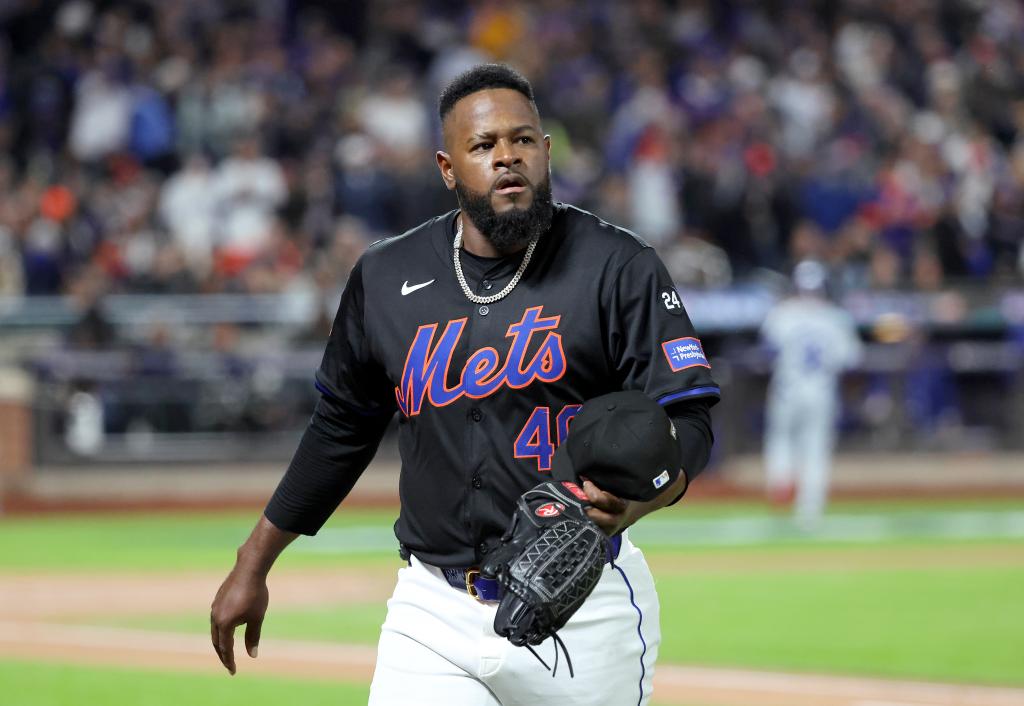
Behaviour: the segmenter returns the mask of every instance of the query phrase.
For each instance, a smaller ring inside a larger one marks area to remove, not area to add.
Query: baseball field
[[[812,535],[798,531],[785,517],[757,504],[694,502],[646,519],[632,531],[633,540],[645,549],[659,585],[664,636],[653,702],[662,706],[975,706],[1024,704],[1024,508],[1019,500],[844,503],[834,505],[824,525]],[[399,562],[391,533],[394,510],[343,510],[316,538],[301,538],[286,552],[271,577],[271,605],[256,661],[237,649],[240,670],[234,678],[222,670],[209,645],[208,604],[258,512],[43,515],[0,517],[0,702],[6,706],[108,705],[113,706],[346,705],[365,704],[377,635]]]

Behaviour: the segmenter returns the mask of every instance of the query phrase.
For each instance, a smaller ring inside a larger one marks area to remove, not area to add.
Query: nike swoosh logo
[[[403,283],[401,290],[402,297],[411,293],[428,286],[436,280],[434,279],[429,280],[429,281],[414,285],[410,286],[407,280]]]

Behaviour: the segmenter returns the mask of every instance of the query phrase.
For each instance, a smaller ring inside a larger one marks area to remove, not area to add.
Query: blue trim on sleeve
[[[691,397],[706,396],[710,396],[721,397],[721,389],[717,386],[706,386],[689,389],[681,392],[671,393],[661,397],[657,401],[660,405],[664,406],[672,402]]]
[[[637,633],[640,639],[642,646],[642,652],[640,658],[641,673],[640,671],[638,706],[643,703],[644,695],[643,684],[646,673],[644,661],[647,649],[646,641],[642,633],[643,614],[640,608],[636,603],[634,591],[623,569],[619,565],[614,565],[615,570],[619,572],[623,579],[629,592],[630,601],[638,615]]]
[[[335,402],[346,409],[364,417],[380,417],[386,414],[389,415],[394,412],[387,410],[372,410],[360,407],[352,404],[348,401],[340,398],[334,394],[323,384],[318,379],[314,377],[314,386],[323,396]]]
[[[314,384],[317,390],[323,395],[329,398],[335,400],[339,400],[330,390],[320,383],[320,381],[314,378]]]

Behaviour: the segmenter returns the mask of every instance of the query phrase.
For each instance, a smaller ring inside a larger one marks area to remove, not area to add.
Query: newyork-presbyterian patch
[[[662,343],[662,347],[670,367],[675,373],[691,367],[702,366],[710,369],[710,365],[706,357],[699,339],[692,337],[684,337]]]

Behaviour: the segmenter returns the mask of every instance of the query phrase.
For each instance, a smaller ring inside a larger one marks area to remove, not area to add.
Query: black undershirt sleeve
[[[701,399],[673,403],[666,407],[666,412],[672,420],[677,432],[677,436],[681,451],[681,466],[687,476],[687,487],[669,504],[675,504],[680,500],[695,479],[707,465],[714,440],[711,424],[710,407],[708,401]]]
[[[392,414],[368,416],[345,406],[341,401],[324,395],[320,399],[289,466],[264,511],[266,518],[279,529],[314,536],[350,491],[375,454]]]

